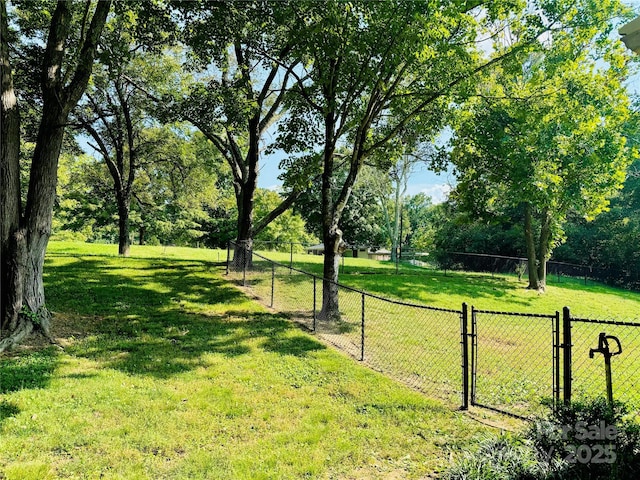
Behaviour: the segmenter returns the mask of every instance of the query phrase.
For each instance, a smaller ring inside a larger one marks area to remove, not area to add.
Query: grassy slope
[[[448,453],[484,431],[478,424],[363,367],[322,344],[278,316],[266,312],[223,279],[220,267],[214,264],[224,252],[168,248],[132,248],[132,258],[118,259],[115,246],[79,245],[52,243],[48,254],[45,280],[49,306],[56,314],[56,333],[65,345],[64,352],[52,347],[26,350],[0,358],[0,478],[88,478],[415,478],[438,470],[447,463]]]
[[[479,309],[549,314],[568,306],[575,316],[591,318],[613,318],[629,320],[640,317],[640,293],[610,287],[591,281],[585,287],[584,280],[550,276],[546,293],[542,294],[526,289],[526,280],[518,281],[516,276],[481,274],[465,272],[447,272],[402,265],[397,276],[395,266],[389,262],[379,262],[363,259],[345,258],[343,273],[340,277],[340,282],[369,292],[440,307],[459,309],[463,301]],[[294,266],[303,270],[322,275],[322,256],[294,255]],[[287,253],[264,252],[264,256],[288,265],[290,257]]]
[[[553,277],[545,294],[527,290],[525,280],[518,282],[517,277],[459,272],[441,272],[403,265],[397,275],[393,263],[346,258],[340,279],[341,283],[383,296],[440,307],[460,309],[463,302],[483,310],[501,311],[552,315],[567,304],[575,317],[627,320],[637,319],[640,308],[640,294],[590,283],[585,287],[583,280]],[[369,299],[367,303],[366,360],[396,377],[405,379],[434,395],[452,402],[460,401],[458,393],[451,395],[451,386],[460,390],[458,319],[413,308],[396,306]],[[527,416],[537,409],[540,399],[552,396],[552,323],[550,319],[533,319],[481,313],[478,317],[477,394],[477,402]],[[615,397],[640,408],[640,328],[574,322],[572,326],[573,362],[573,397],[601,395],[605,390],[602,356],[589,357],[589,350],[597,346],[599,332],[619,336],[623,346],[623,354],[613,360]],[[287,275],[288,269],[280,268],[275,294],[279,311],[311,309],[312,280],[301,275]],[[353,327],[351,335],[342,334],[341,343],[360,345],[359,330],[361,309],[359,298],[344,290],[341,294],[341,317]],[[295,267],[321,275],[321,256],[298,255],[294,257]],[[252,277],[250,283],[254,291],[269,302],[270,273],[268,268],[258,281]],[[266,252],[266,256],[288,264],[290,255]]]

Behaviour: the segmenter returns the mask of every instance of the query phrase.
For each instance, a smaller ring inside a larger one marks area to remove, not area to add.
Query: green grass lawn
[[[136,479],[387,478],[422,478],[447,466],[450,453],[486,434],[487,428],[363,366],[310,336],[279,314],[272,313],[228,283],[218,262],[226,259],[226,252],[168,247],[132,247],[130,259],[117,257],[117,246],[51,242],[46,258],[45,281],[48,306],[54,313],[54,334],[65,349],[35,343],[0,358],[0,479],[101,478]]]
[[[639,321],[640,294],[589,282],[586,287],[581,279],[550,277],[547,291],[543,294],[525,289],[527,282],[514,276],[438,271],[401,264],[398,273],[392,263],[345,257],[340,280],[342,284],[388,298],[437,307],[461,310],[463,301],[479,310],[551,315],[568,305],[574,317]],[[454,405],[459,405],[462,380],[461,367],[459,314],[433,311],[393,304],[369,297],[365,298],[365,362]],[[522,415],[529,415],[538,408],[541,400],[552,396],[552,370],[553,319],[478,313],[477,318],[477,402]],[[589,358],[589,349],[597,346],[599,332],[618,336],[623,344],[623,355],[612,359],[616,397],[640,409],[640,327],[578,323],[572,323],[574,396],[587,397],[602,395],[605,391],[603,357]],[[289,273],[289,253],[263,252],[262,254],[286,265],[277,269],[274,293],[274,308],[308,324],[313,302],[313,278],[301,274]],[[318,333],[358,358],[361,350],[361,302],[358,294],[345,289],[340,292],[340,308],[344,329],[338,334],[318,322]],[[264,261],[255,259],[255,266],[264,270],[249,272],[248,281],[252,291],[270,305],[271,271]],[[293,264],[296,268],[322,275],[322,256],[294,255]],[[316,305],[320,309],[322,289],[318,287]]]
[[[592,318],[640,319],[640,293],[611,287],[589,280],[586,286],[583,279],[549,276],[547,289],[544,294],[526,289],[526,278],[519,281],[515,275],[507,275],[451,271],[447,272],[401,264],[396,275],[396,267],[393,263],[345,257],[339,281],[346,285],[389,297],[446,308],[460,309],[463,301],[479,309],[515,312],[551,314],[567,305],[574,316]],[[322,256],[294,254],[292,266],[318,275],[322,274]],[[272,260],[289,265],[290,255],[286,253],[264,251],[259,253]]]

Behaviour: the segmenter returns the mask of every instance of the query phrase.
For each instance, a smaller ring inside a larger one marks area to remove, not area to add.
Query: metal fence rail
[[[389,299],[333,282],[338,291],[339,315],[329,321],[320,317],[324,280],[318,276],[272,260],[251,250],[238,250],[240,264],[234,261],[230,245],[226,273],[264,304],[287,316],[358,360],[411,386],[443,400],[451,406],[465,408],[470,404],[525,418],[536,412],[544,399],[552,399],[553,403],[606,395],[607,387],[603,356],[588,354],[597,347],[600,334],[618,338],[623,346],[622,353],[610,357],[614,397],[640,410],[640,323],[571,317],[570,309],[565,307],[562,313],[542,314],[486,311],[462,304],[460,310],[435,307]]]

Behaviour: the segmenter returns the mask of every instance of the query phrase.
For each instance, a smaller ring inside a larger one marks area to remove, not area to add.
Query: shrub
[[[584,402],[575,402],[568,406],[560,406],[544,417],[537,418],[521,433],[508,436],[503,435],[483,441],[473,453],[464,453],[445,474],[447,480],[482,480],[486,479],[515,480],[594,480],[598,479],[635,480],[640,478],[640,425],[624,404],[617,402],[612,410],[603,398]]]
[[[546,473],[539,470],[543,466],[536,459],[532,445],[520,436],[502,435],[498,437],[488,439],[482,442],[474,453],[465,453],[444,476],[446,480],[509,480],[513,479],[526,480],[534,480],[546,477]]]
[[[605,399],[599,398],[585,402],[573,402],[570,406],[561,405],[545,418],[539,418],[534,421],[524,434],[532,443],[539,461],[551,464],[552,478],[559,478],[568,480],[611,479],[640,479],[640,424],[629,415],[629,410],[623,403],[617,402],[612,410]]]

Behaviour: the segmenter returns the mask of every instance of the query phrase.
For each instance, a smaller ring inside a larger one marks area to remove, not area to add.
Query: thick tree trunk
[[[3,252],[2,265],[2,323],[0,326],[0,337],[7,335],[16,330],[18,326],[19,315],[22,307],[24,278],[24,272],[27,264],[26,241],[26,233],[25,229],[21,228],[13,231],[9,239]]]
[[[6,297],[10,303],[2,305],[3,314],[5,322],[0,330],[0,352],[11,348],[33,332],[35,324],[32,319],[22,313],[25,280],[24,276],[29,264],[25,229],[21,228],[13,232],[7,257],[3,259],[3,302]]]
[[[322,307],[317,319],[322,320],[334,321],[340,319],[339,302],[339,293],[338,280],[342,241],[342,232],[338,229],[323,235],[325,251],[324,255],[323,278],[323,288]]]
[[[252,184],[245,184],[241,190],[241,194],[236,196],[238,209],[237,230],[237,236],[235,242],[234,254],[232,268],[236,270],[241,270],[251,265],[251,254],[253,246],[253,215],[255,190],[257,186],[257,176]]]
[[[259,152],[259,136],[257,128],[258,116],[249,122],[249,129],[250,135],[249,144],[249,148],[246,159],[246,166],[245,177],[239,183],[238,188],[236,188],[236,199],[238,211],[236,245],[234,251],[234,256],[232,266],[234,269],[239,270],[250,267],[251,263],[254,231],[254,206],[255,194],[258,182]]]
[[[321,195],[321,208],[323,228],[324,256],[323,273],[323,290],[322,307],[318,317],[321,320],[331,321],[340,319],[338,279],[339,272],[340,250],[342,239],[342,233],[338,226],[339,214],[342,212],[336,212],[333,198],[332,183],[334,160],[334,135],[335,117],[333,112],[328,112],[325,118],[325,149],[323,156],[322,190]]]
[[[23,226],[12,232],[8,256],[5,261],[9,264],[7,284],[12,290],[5,295],[11,296],[10,311],[5,322],[8,328],[8,333],[0,344],[0,351],[10,348],[21,341],[34,330],[42,332],[45,336],[50,337],[50,314],[46,307],[43,280],[43,268],[46,249],[51,230],[51,224],[57,177],[57,168],[64,132],[64,123],[68,112],[57,103],[46,103],[43,109],[43,118],[39,130],[30,173],[29,188]]]
[[[19,130],[20,122],[13,87],[8,45],[6,1],[0,3],[1,24],[2,112],[1,165],[2,206],[0,210],[2,229],[2,258],[0,262],[2,269],[2,324],[8,328],[0,342],[0,352],[20,342],[36,328],[50,338],[50,314],[46,308],[42,273],[46,248],[51,230],[52,213],[56,192],[58,161],[68,114],[78,101],[88,82],[98,39],[110,8],[110,1],[98,3],[77,58],[77,67],[67,88],[62,83],[64,48],[70,29],[72,13],[72,2],[58,1],[52,18],[41,70],[42,114],[31,165],[28,191],[24,215],[20,211],[20,188],[15,176],[19,169],[18,155],[20,146]]]
[[[50,336],[50,316],[46,308],[43,281],[43,270],[45,254],[51,231],[52,215],[56,194],[58,160],[62,145],[66,120],[69,112],[67,108],[63,108],[50,98],[43,108],[43,117],[38,135],[31,168],[29,188],[25,212],[27,240],[26,246],[27,262],[24,273],[23,308],[32,319],[37,319],[38,327],[46,336]]]
[[[255,185],[244,184],[240,195],[236,197],[238,210],[236,245],[234,259],[234,268],[239,269],[244,268],[245,264],[250,261],[251,255],[247,255],[247,252],[251,252],[253,244],[253,213],[254,205]]]
[[[22,283],[19,264],[13,254],[25,233],[18,234],[21,212],[20,175],[19,157],[20,149],[20,120],[19,107],[14,89],[7,39],[8,33],[8,22],[5,2],[3,0],[0,11],[0,63],[1,89],[0,106],[1,110],[0,125],[0,280],[0,336],[14,325],[22,305],[21,299]]]
[[[122,256],[129,256],[130,246],[130,221],[129,217],[130,209],[130,198],[125,194],[118,194],[118,208],[119,242],[118,253]]]

